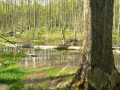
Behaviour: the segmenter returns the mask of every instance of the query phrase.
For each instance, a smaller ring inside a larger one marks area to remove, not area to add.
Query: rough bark
[[[70,85],[71,88],[74,88],[74,90],[78,89],[89,90],[120,90],[120,87],[117,86],[120,85],[120,76],[118,72],[115,67],[114,62],[113,54],[112,49],[112,35],[113,17],[113,12],[114,0],[86,0],[84,1],[85,5],[84,18],[85,39],[83,45],[83,50],[81,54],[82,55],[81,59],[81,63],[79,68],[73,80]]]

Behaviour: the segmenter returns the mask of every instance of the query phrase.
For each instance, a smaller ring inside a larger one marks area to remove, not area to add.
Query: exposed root
[[[73,87],[74,85],[74,87],[79,86],[80,82],[77,82],[81,79],[80,76],[82,71],[83,65],[81,65],[77,72],[75,76],[70,84],[71,85],[68,85],[69,88]]]
[[[95,68],[94,70],[88,70],[84,75],[82,74],[84,69],[83,66],[78,70],[78,71],[73,80],[70,84],[69,88],[72,88],[74,90],[120,90],[120,77],[119,73],[115,70],[113,70],[111,74],[109,74],[103,71],[99,68]]]

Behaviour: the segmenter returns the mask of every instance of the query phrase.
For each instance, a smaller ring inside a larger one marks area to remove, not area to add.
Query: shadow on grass
[[[34,84],[40,82],[38,83],[43,82],[47,80],[54,80],[60,78],[62,78],[75,75],[75,73],[71,74],[69,74],[57,76],[54,76],[43,78],[32,79],[32,80],[29,79],[21,80],[27,84]]]

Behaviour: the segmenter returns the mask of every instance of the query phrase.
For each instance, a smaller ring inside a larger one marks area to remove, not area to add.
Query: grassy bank
[[[71,70],[67,69],[63,71],[59,69],[44,69],[38,68],[24,69],[19,66],[19,65],[14,64],[12,65],[11,65],[1,70],[0,78],[1,84],[4,84],[8,86],[8,90],[51,90],[51,88],[56,88],[58,90],[60,88],[65,88],[60,90],[65,90],[65,89],[66,88],[63,87],[71,81],[73,77],[75,72],[76,72],[76,69]],[[24,83],[28,81],[29,81],[30,84]],[[31,81],[36,83],[30,83],[32,82],[28,80],[33,80]],[[37,81],[35,80],[38,79]],[[40,82],[39,80],[40,78]]]
[[[42,45],[63,45],[63,35],[60,31],[56,31],[51,34],[52,33],[46,32],[40,32],[39,30],[35,32],[31,30],[30,31],[26,31],[20,34],[16,34],[14,38],[14,36],[11,36],[7,35],[9,36],[4,36],[8,41],[9,42],[5,42],[7,41],[5,40],[1,38],[0,37],[0,42],[2,42],[10,43],[9,40],[10,41],[23,44]],[[82,45],[83,36],[83,32],[79,32],[77,33],[77,37],[78,41],[73,42],[74,38],[74,32],[68,30],[68,31],[65,32],[65,38],[66,40],[65,45],[70,45],[68,46],[73,45]],[[120,37],[114,29],[112,38],[113,40],[113,45],[117,43],[118,41],[119,43]]]
[[[23,77],[25,73],[22,71],[24,71],[21,66],[16,62],[20,60],[24,57],[27,56],[26,53],[22,52],[15,53],[1,50],[0,53],[0,85],[5,85],[10,86],[16,84],[14,83],[19,83],[20,85],[20,81],[19,80]]]
[[[6,39],[13,42],[25,44],[40,45],[62,45],[63,43],[63,35],[60,31],[56,31],[51,34],[50,32],[41,32],[37,31],[35,32],[31,30],[32,31],[26,31],[20,34],[18,34],[15,36],[11,36],[7,35],[9,36],[4,36]],[[74,33],[70,31],[66,31],[65,34],[65,38],[68,43],[69,41],[70,40],[74,38]],[[82,40],[82,34],[83,33],[79,32],[77,33],[77,37],[81,38]],[[5,42],[6,40],[5,40],[1,38],[0,37],[0,42]],[[8,33],[7,31],[6,33]],[[7,43],[9,43],[8,41]],[[66,44],[68,44],[67,42]]]
[[[54,88],[56,90],[66,90],[65,87],[72,79],[74,75],[74,73],[75,73],[77,69],[64,69],[66,70],[60,69],[50,68],[46,69],[48,68],[44,69],[46,68],[32,68],[30,69],[26,69],[26,73],[25,71],[26,75],[25,73],[24,78],[22,78],[22,81],[25,82],[24,87],[26,87],[27,90],[29,89],[34,90],[52,90]],[[63,88],[65,89],[62,89]]]
[[[7,86],[6,90],[51,90],[51,88],[55,88],[59,90],[59,88],[64,87],[67,83],[71,81],[77,69],[75,68],[70,68],[72,69],[66,68],[48,68],[44,67],[42,68],[23,68],[18,61],[22,59],[22,58],[26,56],[26,53],[23,52],[15,53],[4,51],[0,51],[1,62],[0,63],[1,67],[0,65],[0,89],[3,85]]]

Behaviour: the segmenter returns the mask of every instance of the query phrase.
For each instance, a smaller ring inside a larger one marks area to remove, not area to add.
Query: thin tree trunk
[[[118,0],[118,15],[119,13],[118,18],[118,34],[120,37],[120,0]]]

